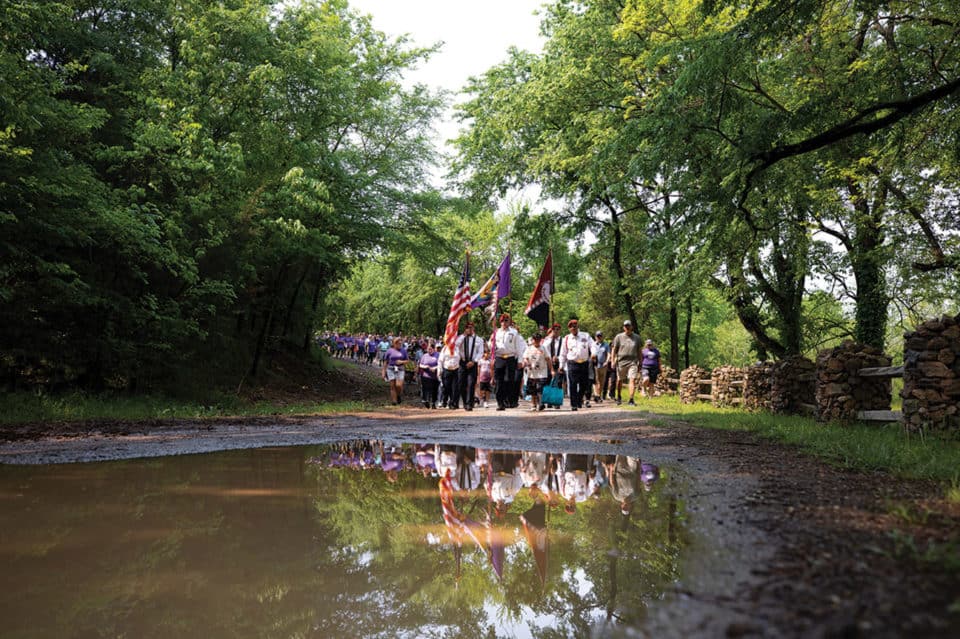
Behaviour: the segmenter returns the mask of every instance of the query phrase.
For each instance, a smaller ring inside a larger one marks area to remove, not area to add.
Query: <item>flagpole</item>
[[[552,261],[552,243],[548,251],[548,257],[551,262],[551,280],[550,284],[551,288],[551,302],[552,302],[553,297],[556,293],[555,278],[555,274],[556,268]],[[552,324],[555,323],[555,309],[556,305],[555,303],[551,303],[550,310],[551,317],[550,318],[551,330],[552,328]]]

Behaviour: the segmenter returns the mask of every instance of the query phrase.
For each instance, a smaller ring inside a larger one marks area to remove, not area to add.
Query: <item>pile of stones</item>
[[[680,373],[678,391],[681,403],[690,404],[700,401],[697,396],[701,394],[700,379],[709,379],[711,372],[697,365],[694,365],[684,370]]]
[[[817,418],[822,421],[840,420],[845,421],[855,420],[859,410],[886,410],[890,408],[892,394],[890,378],[861,377],[858,373],[863,368],[891,366],[891,358],[875,347],[859,344],[849,340],[834,348],[821,351],[817,356],[816,391]]]
[[[742,400],[743,383],[746,375],[746,368],[724,365],[713,369],[711,376],[712,382],[711,393],[713,405],[719,407],[728,407],[740,404]]]
[[[771,409],[772,372],[777,363],[770,361],[762,361],[747,367],[744,378],[745,382],[743,396],[743,407],[749,410]]]
[[[770,410],[775,413],[782,414],[796,414],[804,412],[804,405],[813,407],[816,401],[816,364],[807,358],[800,356],[792,356],[777,362],[771,372],[770,387]]]
[[[902,391],[904,426],[908,431],[917,432],[924,430],[947,430],[960,431],[960,315],[953,317],[946,316],[923,323],[914,331],[905,335],[904,351],[904,387]]]

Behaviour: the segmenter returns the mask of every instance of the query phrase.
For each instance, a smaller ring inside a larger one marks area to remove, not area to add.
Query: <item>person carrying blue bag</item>
[[[541,344],[543,336],[538,332],[532,336],[532,343],[525,350],[523,356],[524,368],[527,372],[527,391],[531,398],[531,411],[544,410],[545,404],[541,399],[541,395],[549,375],[552,373],[552,366],[548,357]]]

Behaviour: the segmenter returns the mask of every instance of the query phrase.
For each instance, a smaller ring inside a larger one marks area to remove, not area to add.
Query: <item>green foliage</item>
[[[283,4],[262,0],[221,3],[136,0],[119,7],[90,7],[84,2],[23,2],[4,7],[0,60],[4,81],[0,149],[5,171],[0,186],[3,323],[4,372],[14,385],[34,386],[40,377],[96,389],[109,385],[155,389],[191,367],[230,368],[235,380],[245,371],[256,374],[260,360],[283,342],[308,347],[322,298],[350,261],[393,240],[390,229],[417,217],[411,204],[424,166],[433,159],[425,132],[442,101],[421,87],[402,88],[399,76],[431,53],[378,33],[340,2]]]
[[[567,206],[558,218],[577,238],[591,238],[587,288],[592,307],[580,310],[598,320],[621,312],[669,337],[676,359],[683,309],[711,286],[723,292],[761,357],[809,352],[846,334],[883,347],[891,297],[902,307],[936,296],[951,299],[958,290],[958,223],[945,214],[944,201],[955,202],[958,189],[955,158],[936,149],[952,148],[958,130],[955,105],[958,59],[950,3],[809,1],[797,3],[669,2],[654,0],[572,2],[560,0],[544,9],[543,31],[548,37],[542,55],[511,51],[507,60],[472,81],[459,111],[467,127],[458,140],[458,173],[467,192],[484,198],[532,180]],[[825,286],[835,302],[831,310],[824,304]],[[894,273],[903,286],[890,286]]]

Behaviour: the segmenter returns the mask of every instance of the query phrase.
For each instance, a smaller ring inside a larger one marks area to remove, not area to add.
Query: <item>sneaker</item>
[[[590,406],[591,408],[591,403],[588,399],[585,403],[585,406],[589,408]]]
[[[622,404],[622,400],[618,398],[615,402],[617,406],[620,406]]]
[[[578,411],[578,408],[577,407],[573,407],[572,406],[571,411],[574,412]]]
[[[541,403],[540,405],[539,403],[538,409],[539,411],[543,411],[545,407],[545,405]]]
[[[505,409],[505,407],[503,406],[498,406],[496,410],[499,411],[504,411]]]
[[[628,403],[628,405],[632,406],[636,406],[636,404],[634,400],[632,399],[630,399]]]
[[[485,409],[489,408],[489,405],[487,401],[484,401],[483,404],[483,408]]]

